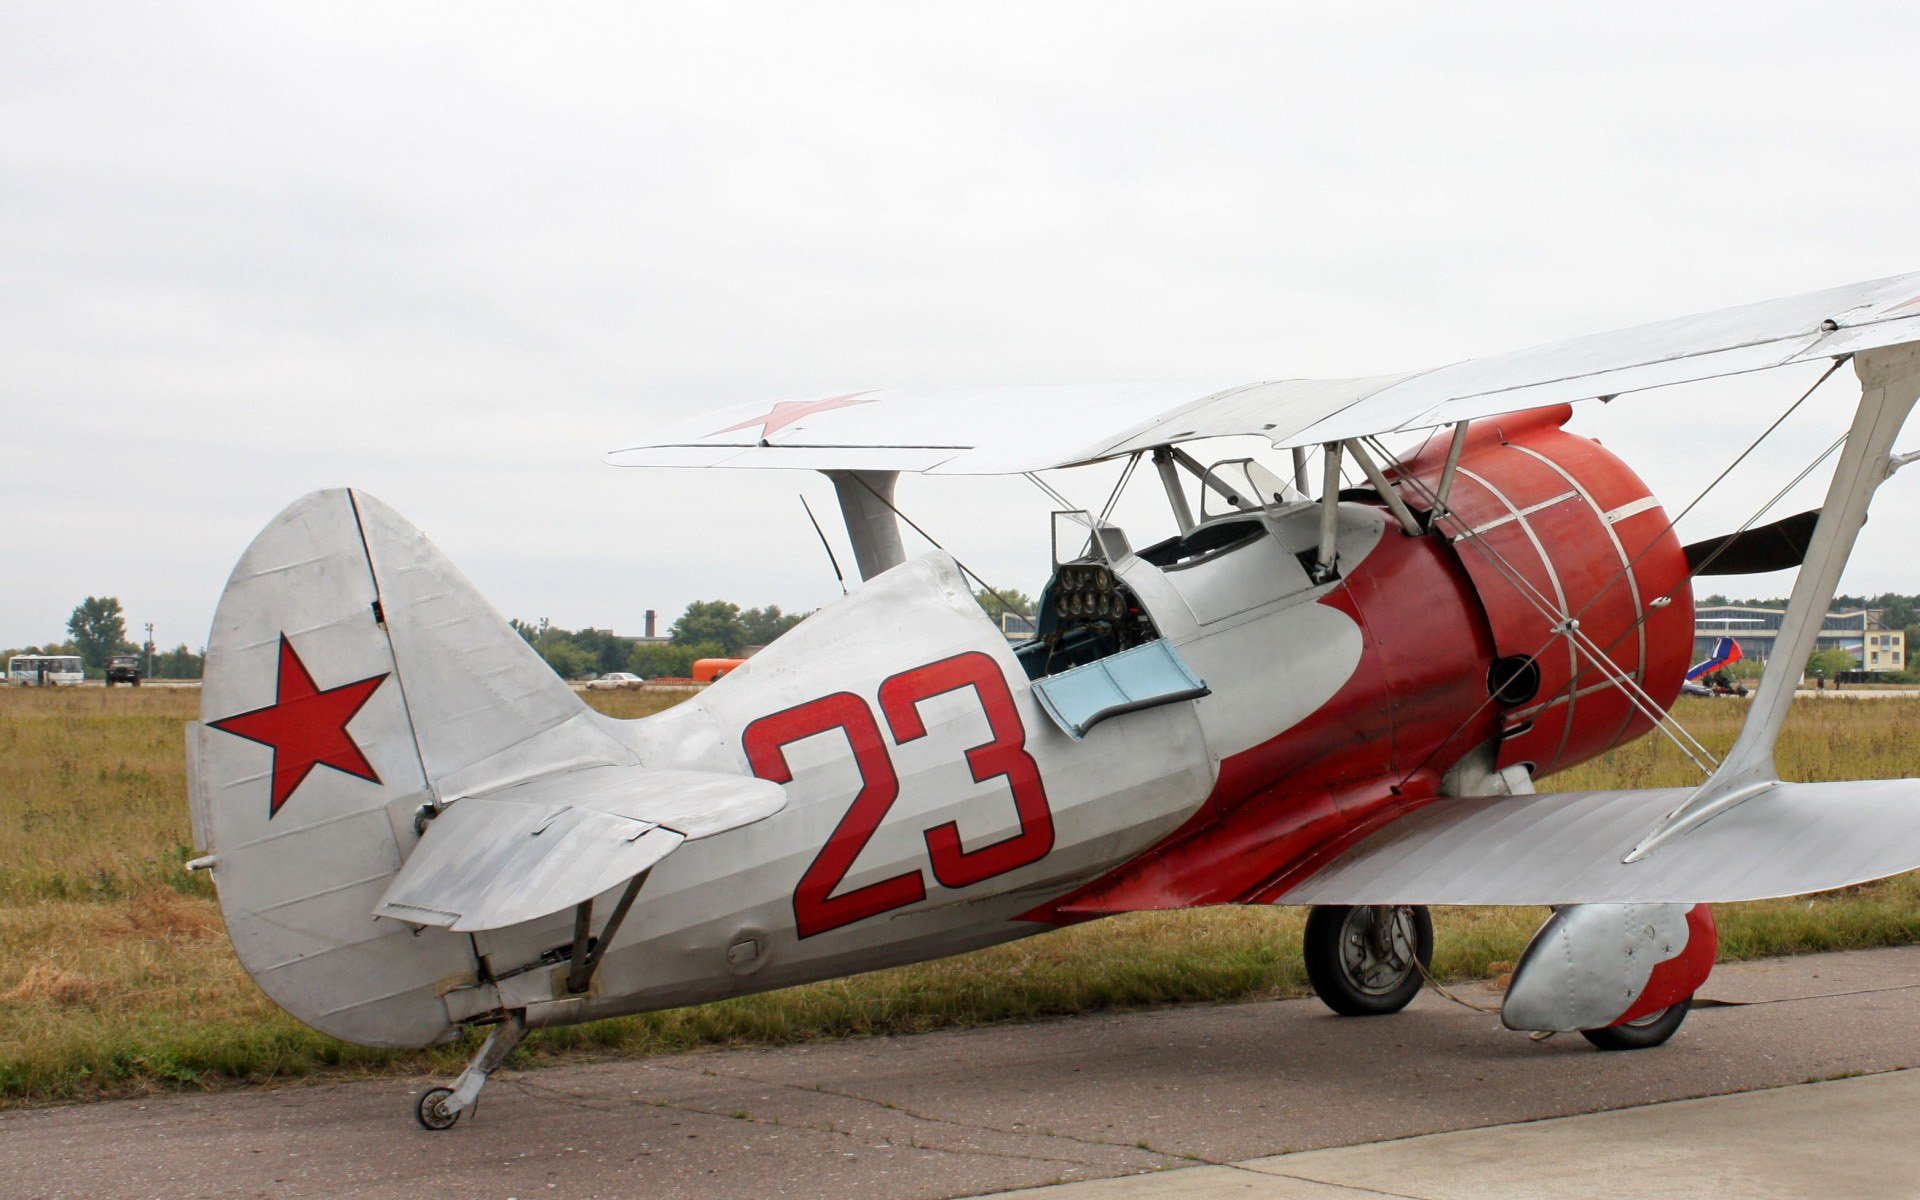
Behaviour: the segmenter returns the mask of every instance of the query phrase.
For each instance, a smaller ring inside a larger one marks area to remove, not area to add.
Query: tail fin
[[[201,721],[188,729],[195,843],[210,857],[227,927],[243,966],[277,1003],[316,1029],[365,1045],[408,1046],[432,1043],[453,1031],[443,994],[478,981],[472,939],[443,927],[486,928],[554,913],[638,872],[681,842],[764,817],[784,802],[779,790],[763,781],[648,771],[420,533],[385,505],[361,493],[337,488],[305,496],[277,516],[243,554],[220,601],[208,645]],[[544,805],[546,826],[571,809],[578,837],[539,842],[570,858],[597,834],[622,849],[599,854],[594,871],[573,871],[510,840],[528,834],[522,817],[529,804]],[[395,920],[389,894],[422,839],[429,848],[399,888],[421,919]],[[422,819],[485,793],[457,823]]]

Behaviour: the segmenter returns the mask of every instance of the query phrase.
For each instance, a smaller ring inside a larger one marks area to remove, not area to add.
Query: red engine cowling
[[[1608,678],[1616,669],[1635,680],[1662,711],[1674,701],[1684,679],[1693,639],[1693,605],[1685,556],[1664,512],[1635,472],[1596,441],[1563,430],[1572,409],[1564,405],[1473,422],[1468,434],[1441,528],[1473,583],[1490,626],[1497,656],[1488,685],[1502,692],[1503,721],[1498,766],[1526,764],[1536,777],[1578,763],[1649,730],[1653,723]],[[1425,486],[1400,489],[1411,504],[1437,487],[1452,438],[1438,437],[1401,470]],[[1559,627],[1558,611],[1572,614],[1580,641],[1604,654],[1608,667]]]

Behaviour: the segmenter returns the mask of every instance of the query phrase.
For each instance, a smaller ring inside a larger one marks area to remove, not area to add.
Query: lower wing
[[[1829,890],[1920,868],[1920,778],[1816,783],[1778,783],[1672,839],[1634,863],[1623,862],[1653,825],[1695,793],[1693,787],[1437,799],[1374,833],[1277,900],[1284,904],[1418,904],[1503,905],[1648,902],[1692,903],[1745,901]]]

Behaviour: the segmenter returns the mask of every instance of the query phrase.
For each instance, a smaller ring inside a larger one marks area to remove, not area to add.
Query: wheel
[[[417,1100],[414,1115],[417,1123],[424,1129],[431,1131],[443,1131],[452,1128],[460,1115],[458,1111],[450,1111],[445,1108],[445,1102],[452,1094],[452,1089],[447,1087],[434,1087],[421,1093]]]
[[[1315,906],[1309,915],[1304,934],[1304,959],[1309,980],[1317,996],[1336,1013],[1345,1016],[1384,1015],[1400,1011],[1416,996],[1423,982],[1423,971],[1432,963],[1433,933],[1431,918],[1425,906]]]
[[[1601,1051],[1613,1051],[1651,1048],[1663,1044],[1678,1030],[1690,1008],[1690,998],[1666,1009],[1628,1023],[1603,1028],[1580,1031],[1582,1036]]]

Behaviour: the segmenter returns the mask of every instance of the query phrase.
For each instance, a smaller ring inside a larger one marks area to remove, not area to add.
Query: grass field
[[[5,691],[0,696],[0,1106],[316,1075],[455,1069],[467,1048],[400,1054],[357,1049],[313,1033],[282,1013],[256,990],[232,957],[209,885],[181,868],[189,854],[181,725],[195,714],[198,692],[153,690]],[[1224,909],[1128,916],[939,962],[693,1008],[535,1034],[515,1062],[589,1054],[639,1055],[702,1046],[931,1029],[1122,1006],[1280,997],[1306,991],[1298,954],[1302,915],[1292,909]],[[1721,907],[1723,959],[1920,940],[1920,880],[1907,876],[1816,898]],[[1778,748],[1786,778],[1893,777],[1920,773],[1920,699],[1800,701]],[[1438,913],[1437,973],[1446,978],[1483,977],[1515,958],[1543,915],[1540,910],[1450,909]],[[1645,740],[1554,780],[1556,789],[1684,784],[1697,778],[1668,744]],[[1745,706],[1733,701],[1682,701],[1679,717],[1716,752],[1730,744]],[[616,692],[588,699],[620,717],[642,715],[677,700]]]

